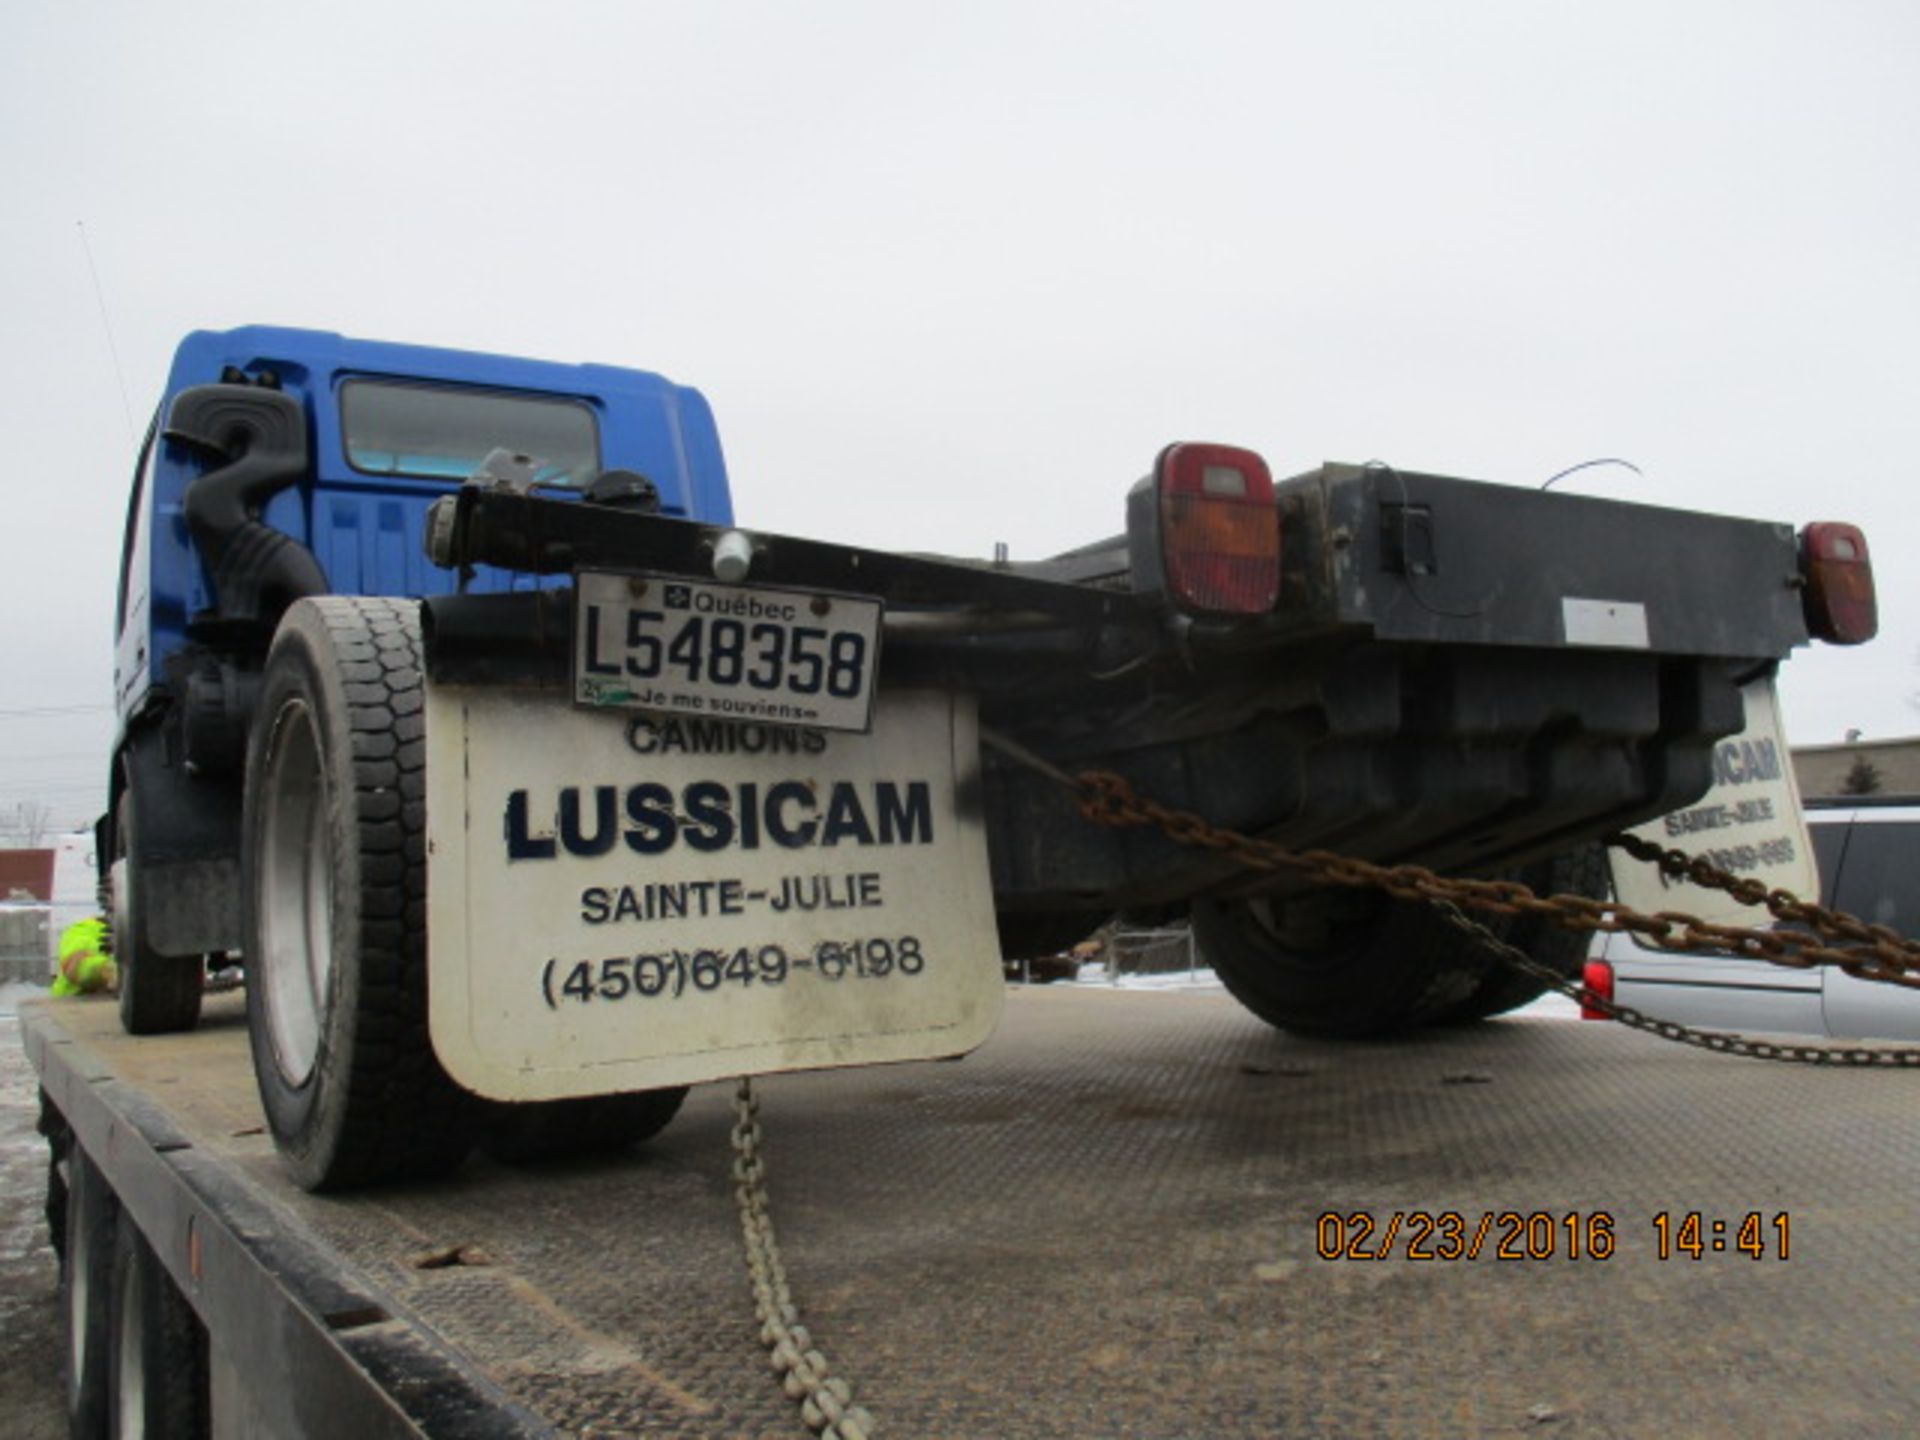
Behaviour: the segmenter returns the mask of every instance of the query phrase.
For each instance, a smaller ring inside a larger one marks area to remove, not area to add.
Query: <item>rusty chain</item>
[[[1920,944],[1891,930],[1722,873],[1678,851],[1664,851],[1624,835],[1609,840],[1645,859],[1641,846],[1654,852],[1663,870],[1718,887],[1746,904],[1764,904],[1781,918],[1811,925],[1812,931],[1764,930],[1713,923],[1676,910],[1646,914],[1619,902],[1565,894],[1542,897],[1520,882],[1446,877],[1417,865],[1384,866],[1318,849],[1296,851],[1217,826],[1190,812],[1174,810],[1138,796],[1124,778],[1111,772],[1087,771],[1072,779],[1083,818],[1114,828],[1152,826],[1180,844],[1225,854],[1254,870],[1296,869],[1323,883],[1378,889],[1399,898],[1431,902],[1450,901],[1461,907],[1503,916],[1536,915],[1573,930],[1631,934],[1651,946],[1673,952],[1722,953],[1798,968],[1834,963],[1851,975],[1920,989]],[[1858,942],[1841,948],[1823,942],[1836,938]]]
[[[1920,1047],[1889,1048],[1772,1042],[1665,1021],[1596,994],[1493,934],[1465,912],[1469,908],[1497,916],[1536,915],[1571,930],[1629,934],[1657,948],[1676,953],[1729,953],[1797,969],[1830,963],[1858,977],[1920,989],[1920,944],[1890,929],[1727,873],[1700,858],[1623,833],[1605,841],[1671,878],[1722,891],[1746,906],[1765,908],[1782,923],[1807,926],[1805,931],[1764,930],[1713,923],[1676,910],[1646,914],[1621,903],[1565,894],[1542,897],[1520,882],[1449,877],[1416,865],[1383,866],[1316,848],[1297,852],[1140,797],[1122,776],[1101,770],[1070,775],[999,735],[982,734],[990,746],[1074,791],[1082,818],[1110,828],[1153,827],[1179,844],[1224,854],[1257,871],[1296,870],[1325,883],[1380,890],[1398,898],[1425,902],[1482,951],[1560,994],[1632,1028],[1711,1051],[1763,1060],[1870,1067],[1920,1068]],[[850,1384],[831,1374],[794,1305],[769,1211],[758,1102],[749,1078],[741,1077],[735,1096],[732,1175],[761,1337],[785,1393],[800,1405],[804,1421],[823,1440],[870,1440],[876,1431],[871,1413],[853,1404]]]
[[[1111,828],[1153,827],[1182,845],[1225,854],[1256,870],[1294,869],[1325,883],[1379,889],[1395,897],[1426,902],[1484,952],[1621,1023],[1678,1043],[1756,1059],[1857,1066],[1920,1067],[1920,1047],[1890,1048],[1769,1042],[1665,1021],[1597,995],[1504,941],[1466,914],[1467,907],[1496,915],[1537,915],[1571,930],[1628,933],[1665,951],[1729,953],[1795,968],[1831,963],[1858,977],[1920,989],[1920,944],[1891,930],[1719,870],[1704,860],[1626,834],[1607,837],[1607,842],[1672,877],[1726,892],[1744,905],[1765,907],[1780,921],[1809,926],[1808,932],[1762,930],[1712,923],[1675,910],[1648,915],[1621,903],[1565,894],[1541,897],[1520,882],[1446,877],[1415,865],[1383,866],[1322,850],[1295,851],[1212,824],[1202,817],[1142,798],[1116,773],[1092,770],[1071,776],[998,735],[984,738],[997,750],[1074,790],[1082,817]],[[1834,938],[1856,942],[1839,948],[1822,942]]]
[[[769,1211],[758,1102],[749,1078],[741,1077],[735,1094],[732,1175],[762,1341],[784,1392],[800,1406],[803,1420],[823,1440],[867,1440],[876,1433],[873,1420],[868,1410],[853,1404],[850,1384],[830,1374],[826,1357],[815,1347],[793,1301]]]
[[[1675,1042],[1748,1058],[1816,1064],[1894,1068],[1920,1067],[1920,1045],[1901,1048],[1825,1045],[1759,1040],[1733,1033],[1707,1030],[1649,1016],[1640,1010],[1596,994],[1546,966],[1476,922],[1449,899],[1430,902],[1445,921],[1490,955],[1544,983],[1551,989],[1622,1024]]]
[[[1850,950],[1808,945],[1800,949],[1806,960],[1763,954],[1761,958],[1801,969],[1813,963],[1834,963],[1850,974],[1920,988],[1920,979],[1910,972],[1920,967],[1920,941],[1910,940],[1887,926],[1865,922],[1852,915],[1799,899],[1786,890],[1770,889],[1757,880],[1732,876],[1704,860],[1627,833],[1608,837],[1607,843],[1642,861],[1656,865],[1666,877],[1725,892],[1744,905],[1765,908],[1783,923],[1805,925],[1824,937],[1853,941],[1858,948]],[[1770,939],[1780,932],[1729,929],[1728,933]]]

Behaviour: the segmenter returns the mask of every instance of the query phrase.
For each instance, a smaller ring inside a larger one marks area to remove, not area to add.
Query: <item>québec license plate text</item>
[[[577,576],[574,666],[574,703],[592,708],[621,707],[717,718],[860,731],[868,729],[879,650],[881,603],[867,597],[773,590],[656,576],[587,572]]]

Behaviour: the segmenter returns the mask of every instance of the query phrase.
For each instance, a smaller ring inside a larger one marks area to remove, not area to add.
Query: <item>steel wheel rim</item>
[[[82,1210],[83,1223],[69,1227],[67,1259],[68,1274],[68,1329],[70,1364],[68,1374],[69,1404],[78,1396],[85,1381],[87,1356],[92,1262],[92,1244]]]
[[[112,937],[117,941],[131,935],[131,901],[130,896],[131,868],[125,857],[112,860],[109,872],[109,887],[111,899],[109,922]]]
[[[130,834],[131,794],[127,793],[119,798],[114,811],[112,851],[108,874],[108,918],[112,948],[116,957],[124,963],[132,954],[132,876]],[[128,775],[126,782],[130,792],[132,778]]]
[[[290,701],[275,719],[264,785],[260,870],[255,899],[263,944],[259,977],[274,1061],[284,1080],[295,1089],[309,1081],[317,1062],[332,976],[332,840],[327,813],[327,794],[314,715],[305,701]]]
[[[145,1405],[144,1288],[147,1282],[143,1266],[136,1262],[129,1265],[125,1279],[120,1312],[115,1321],[118,1331],[118,1359],[116,1381],[116,1440],[138,1440],[145,1432]]]
[[[1282,903],[1268,896],[1256,896],[1244,902],[1242,929],[1269,947],[1286,951],[1296,972],[1322,973],[1343,970],[1350,964],[1350,946],[1337,921],[1328,925],[1324,936],[1304,941],[1287,927]]]

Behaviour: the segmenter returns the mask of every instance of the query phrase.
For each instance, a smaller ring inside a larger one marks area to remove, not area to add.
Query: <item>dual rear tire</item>
[[[249,978],[248,1020],[254,1067],[269,1125],[296,1182],[311,1191],[446,1172],[459,1163],[472,1144],[475,1106],[441,1069],[427,1036],[425,693],[417,604],[396,600],[325,596],[289,608],[270,651],[249,744],[243,823],[243,885]]]
[[[75,1146],[70,1149],[65,1184],[65,1207],[60,1285],[67,1343],[64,1370],[69,1435],[76,1440],[95,1440],[108,1434],[112,1274],[117,1230],[122,1222],[117,1199],[96,1166]]]
[[[92,1160],[75,1146],[68,1161],[61,1282],[68,1346],[65,1368],[69,1435],[75,1440],[129,1440],[145,1436],[193,1440],[208,1433],[207,1346],[205,1332],[191,1306]]]
[[[243,831],[250,1036],[255,1073],[270,1128],[295,1181],[311,1191],[438,1175],[457,1167],[478,1140],[502,1158],[533,1160],[634,1144],[664,1128],[678,1109],[684,1089],[513,1106],[483,1102],[453,1082],[435,1056],[428,1029],[425,678],[417,602],[394,599],[331,596],[299,601],[286,612],[270,652],[249,745]]]
[[[123,1215],[114,1240],[112,1327],[108,1341],[108,1433],[116,1440],[142,1440],[146,1437],[193,1440],[210,1433],[207,1332],[143,1234]]]

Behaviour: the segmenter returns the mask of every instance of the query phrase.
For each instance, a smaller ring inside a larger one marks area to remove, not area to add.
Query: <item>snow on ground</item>
[[[1572,999],[1556,993],[1550,993],[1512,1013],[1514,1017],[1536,1019],[1575,1020],[1580,1019],[1580,1005]]]
[[[1213,971],[1206,967],[1157,973],[1123,973],[1116,979],[1110,977],[1104,962],[1091,962],[1081,966],[1078,976],[1071,984],[1087,988],[1138,991],[1184,992],[1221,991],[1223,987]],[[1510,1014],[1517,1018],[1564,1020],[1578,1020],[1580,1007],[1572,1000],[1555,993],[1550,993]]]
[[[0,1020],[12,1022],[16,1017],[19,1004],[25,1000],[43,998],[48,994],[46,985],[17,981],[0,984]]]
[[[1069,983],[1090,988],[1163,991],[1172,990],[1196,991],[1222,989],[1220,983],[1212,970],[1208,967],[1155,973],[1122,973],[1117,979],[1109,975],[1107,967],[1103,962],[1091,962],[1082,965],[1076,979]]]

